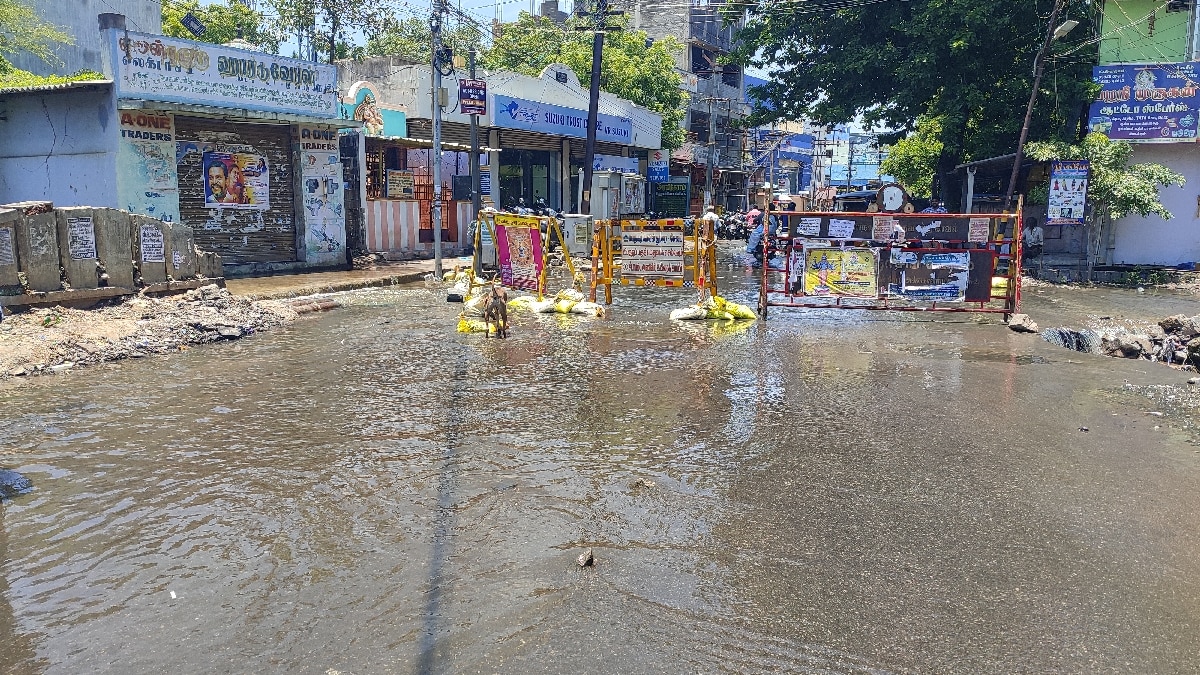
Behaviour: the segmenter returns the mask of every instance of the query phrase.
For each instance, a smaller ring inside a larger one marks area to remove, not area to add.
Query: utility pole
[[[441,70],[442,52],[441,33],[443,14],[442,0],[434,0],[433,13],[430,24],[432,37],[432,69],[431,73],[432,87],[432,179],[433,183],[432,218],[434,249],[434,273],[437,280],[443,277],[441,231],[442,219],[442,203],[441,166],[442,162],[441,129],[442,106],[441,102],[442,74]]]
[[[1008,211],[1011,205],[1017,182],[1023,157],[1024,146],[1027,140],[1033,111],[1043,72],[1045,57],[1050,48],[1051,44],[1058,36],[1063,27],[1058,27],[1057,18],[1064,6],[1066,0],[1055,0],[1048,22],[1048,29],[1044,41],[1035,58],[1033,84],[1015,154],[1013,166],[1005,197],[1004,212]]]
[[[469,164],[472,188],[472,213],[476,223],[474,240],[472,242],[472,247],[478,247],[481,240],[481,233],[483,225],[480,214],[481,208],[481,176],[479,154],[479,139],[478,116],[473,114],[470,118],[470,137],[471,151]],[[477,75],[476,68],[477,48],[472,47],[469,52],[469,74],[471,80],[475,80]],[[476,250],[473,257],[474,263],[473,275],[480,278],[482,270],[482,256],[480,251]]]
[[[579,31],[593,30],[593,49],[589,93],[588,127],[585,144],[584,171],[582,190],[581,213],[591,216],[591,189],[592,185],[598,115],[599,90],[603,52],[603,42],[607,31],[617,27],[610,27],[607,23],[608,17],[621,14],[621,12],[608,10],[608,0],[598,0],[593,15],[594,25],[590,28],[586,26],[576,26]],[[581,10],[579,16],[584,19],[587,13]]]
[[[713,170],[715,146],[713,108],[713,98],[708,96],[708,133],[707,144],[708,152],[706,166],[706,183],[704,197],[703,212],[707,212],[707,209],[713,205]]]

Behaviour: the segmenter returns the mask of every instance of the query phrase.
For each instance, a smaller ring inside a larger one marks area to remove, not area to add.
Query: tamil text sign
[[[467,115],[487,115],[486,101],[487,97],[487,90],[486,81],[477,79],[460,79],[459,84],[459,93],[460,113]]]
[[[682,279],[684,274],[684,235],[682,231],[634,231],[626,230],[621,232],[621,274],[626,277],[654,277]]]
[[[495,108],[493,112],[494,126],[578,138],[587,138],[588,112],[580,110],[496,94],[494,98]],[[597,122],[596,137],[598,141],[629,145],[632,141],[632,123],[630,119],[600,114]]]
[[[287,113],[333,118],[337,117],[336,67],[165,36],[128,32],[112,32],[110,38],[115,72],[114,77],[118,98],[148,100]]]
[[[1112,139],[1139,142],[1170,142],[1195,141],[1197,137],[1197,116],[1200,109],[1200,78],[1193,63],[1098,66],[1093,69],[1094,80],[1102,88],[1091,107],[1089,125],[1091,131],[1104,133]]]

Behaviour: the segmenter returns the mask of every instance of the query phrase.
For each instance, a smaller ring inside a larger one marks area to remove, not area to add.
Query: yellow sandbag
[[[497,332],[495,323],[490,325],[481,320],[473,319],[460,315],[457,330],[462,333],[473,333],[486,332],[493,335]]]
[[[536,302],[535,296],[526,295],[513,298],[508,303],[509,310],[527,310],[531,309],[532,303]]]
[[[757,314],[748,306],[732,302],[725,302],[725,311],[729,313],[734,319],[747,320],[757,320]]]
[[[567,300],[560,300],[555,300],[554,307],[554,311],[558,313],[565,314],[571,313],[572,309],[579,304],[577,301]]]
[[[576,303],[583,301],[585,297],[583,293],[572,289],[567,289],[556,293],[555,300],[562,301],[566,301]]]

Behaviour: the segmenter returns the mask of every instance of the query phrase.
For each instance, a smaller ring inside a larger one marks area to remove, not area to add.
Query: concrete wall
[[[71,74],[84,69],[103,73],[100,56],[102,47],[97,18],[100,13],[117,13],[125,15],[128,29],[150,33],[161,33],[161,0],[33,0],[32,5],[42,19],[61,28],[74,37],[74,44],[54,46],[53,51],[61,63],[48,63],[24,51],[7,58],[17,67],[40,75],[61,74]]]
[[[36,94],[0,94],[0,173],[0,203],[39,200],[51,201],[60,206],[117,206],[117,148],[119,140],[118,121],[111,87],[103,85],[84,89],[69,89]]]
[[[1132,163],[1152,162],[1162,164],[1184,175],[1187,181],[1184,186],[1163,189],[1160,194],[1162,203],[1175,216],[1168,221],[1154,215],[1145,217],[1129,216],[1115,222],[1111,243],[1111,262],[1116,264],[1175,265],[1187,262],[1200,262],[1200,173],[1200,153],[1194,143],[1168,143],[1164,144],[1136,144]]]

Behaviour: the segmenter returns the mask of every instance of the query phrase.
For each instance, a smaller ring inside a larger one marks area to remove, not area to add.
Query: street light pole
[[[1011,174],[1004,201],[1004,211],[1008,211],[1011,205],[1019,175],[1023,156],[1024,146],[1027,140],[1033,112],[1044,67],[1045,58],[1053,41],[1075,26],[1057,26],[1057,19],[1065,4],[1065,0],[1055,0],[1048,22],[1048,28],[1044,41],[1035,58],[1034,73],[1034,80],[1016,150]]]
[[[443,275],[441,230],[442,220],[442,206],[441,165],[442,161],[441,142],[441,117],[442,113],[441,96],[442,81],[441,66],[441,44],[442,0],[435,0],[431,22],[432,44],[432,146],[431,153],[433,190],[432,209],[432,217],[434,252],[434,274],[437,279],[441,279]]]
[[[470,115],[470,136],[471,152],[469,162],[471,178],[472,216],[475,220],[475,236],[472,242],[473,247],[478,247],[481,240],[481,231],[484,225],[481,221],[481,176],[479,152],[479,128],[477,115]],[[476,66],[477,50],[472,47],[469,53],[469,73],[471,81],[477,78]],[[475,250],[473,274],[477,277],[481,276],[482,268],[482,256],[480,250]]]

